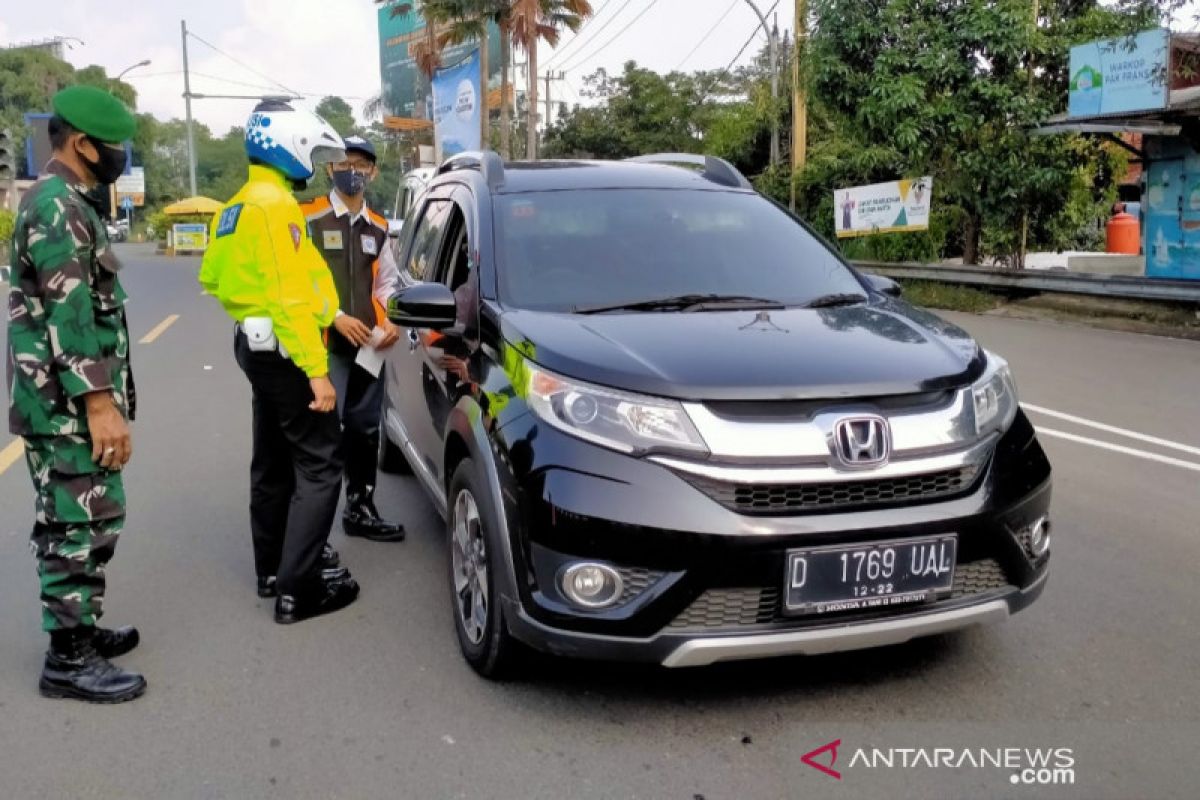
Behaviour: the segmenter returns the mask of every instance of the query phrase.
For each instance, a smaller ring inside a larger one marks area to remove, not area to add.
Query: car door
[[[441,331],[419,330],[417,346],[422,362],[421,399],[425,402],[424,424],[412,433],[428,463],[439,465],[436,474],[441,478],[442,453],[449,414],[457,401],[460,389],[468,383],[466,374],[469,345],[463,333],[475,327],[468,316],[477,313],[477,304],[467,284],[470,273],[471,234],[469,220],[470,196],[461,187],[453,194],[438,253],[429,280],[439,282],[454,290],[459,301],[459,316],[454,327]]]
[[[423,398],[428,378],[424,350],[420,345],[424,329],[406,329],[389,356],[387,374],[389,404],[396,410],[409,461],[430,479],[435,478],[440,470],[427,444],[430,430],[427,405]],[[412,219],[413,232],[410,237],[406,234],[407,247],[401,251],[400,276],[402,285],[429,280],[436,272],[436,266],[452,205],[449,196],[449,190],[436,189],[424,199],[420,211]]]

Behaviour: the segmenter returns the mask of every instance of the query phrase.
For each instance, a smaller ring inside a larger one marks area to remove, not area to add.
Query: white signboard
[[[839,189],[834,192],[835,227],[838,239],[883,233],[919,231],[928,230],[932,189],[932,177],[923,177],[918,179],[895,181],[867,186]]]
[[[125,197],[131,198],[134,206],[143,206],[145,194],[145,173],[143,167],[131,167],[130,174],[119,176],[114,187],[119,205]]]

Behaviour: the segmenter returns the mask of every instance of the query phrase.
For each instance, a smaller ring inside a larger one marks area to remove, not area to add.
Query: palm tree
[[[576,32],[594,12],[589,0],[512,0],[510,15],[510,31],[513,44],[526,52],[528,57],[527,112],[527,158],[536,159],[537,137],[537,45],[543,40],[552,47],[557,46],[563,28]]]

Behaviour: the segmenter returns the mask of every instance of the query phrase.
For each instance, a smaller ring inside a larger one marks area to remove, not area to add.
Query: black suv
[[[407,332],[388,357],[382,466],[415,473],[447,520],[451,595],[462,652],[479,673],[492,676],[511,664],[520,643],[561,655],[653,661],[668,666],[870,647],[1004,619],[1034,601],[1046,583],[1051,468],[1019,404],[1005,360],[980,348],[964,331],[902,301],[895,282],[858,272],[794,216],[762,196],[728,162],[676,153],[618,162],[505,163],[491,152],[459,155],[443,165],[404,223],[397,250],[404,285],[389,303],[389,317]]]

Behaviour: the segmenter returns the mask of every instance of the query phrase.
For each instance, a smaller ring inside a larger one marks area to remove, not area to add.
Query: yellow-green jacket
[[[311,378],[325,376],[329,369],[323,330],[332,324],[339,305],[335,285],[323,258],[309,239],[305,219],[284,175],[266,166],[250,165],[248,181],[214,218],[199,280],[205,290],[217,298],[232,317],[240,323],[249,317],[271,317],[275,334],[292,360]]]

